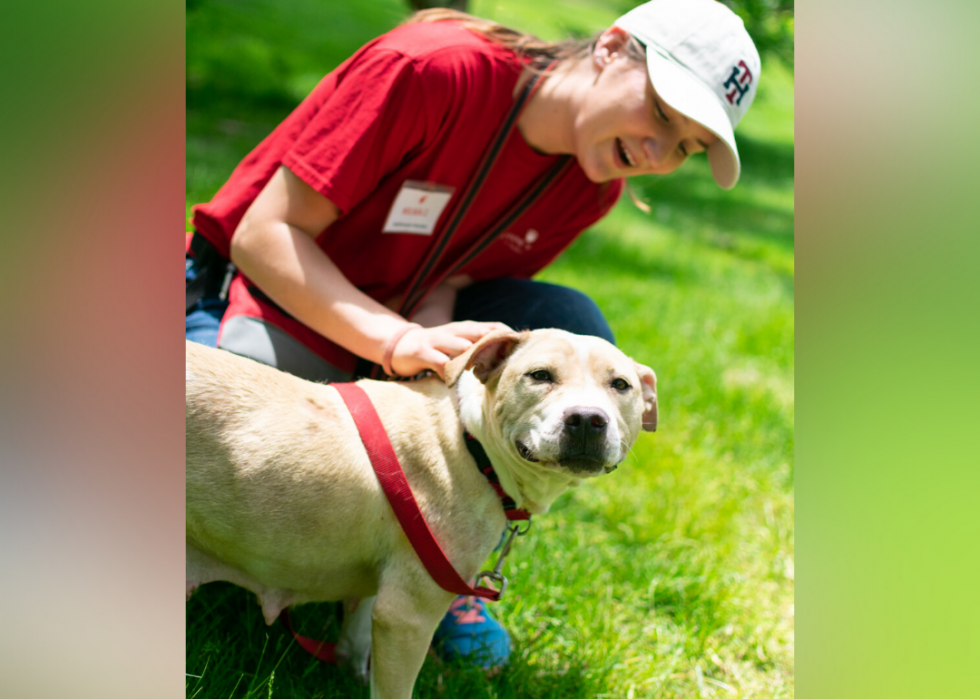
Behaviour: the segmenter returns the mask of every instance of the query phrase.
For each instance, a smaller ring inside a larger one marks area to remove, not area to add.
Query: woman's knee
[[[577,334],[597,336],[614,343],[614,336],[600,308],[586,293],[568,287],[526,279],[500,278],[475,283],[461,290],[458,295],[454,316],[456,320],[471,320],[503,322],[515,329],[559,328]]]
[[[546,289],[537,300],[540,307],[539,314],[541,318],[549,318],[553,321],[549,327],[556,327],[576,334],[597,336],[615,344],[614,336],[600,308],[592,298],[583,292],[569,287],[548,284]]]

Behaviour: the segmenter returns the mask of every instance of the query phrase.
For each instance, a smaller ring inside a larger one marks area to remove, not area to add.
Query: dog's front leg
[[[341,633],[336,649],[336,655],[365,685],[369,680],[369,660],[371,648],[372,614],[376,597],[372,596],[357,600],[347,600],[344,604],[344,615]]]
[[[418,586],[382,586],[373,609],[372,640],[370,670],[372,699],[411,699],[414,684],[438,624],[452,600],[452,595],[439,588],[430,579]]]

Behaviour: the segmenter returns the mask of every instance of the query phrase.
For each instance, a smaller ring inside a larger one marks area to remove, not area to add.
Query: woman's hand
[[[491,331],[507,327],[503,324],[470,321],[450,322],[456,290],[472,281],[462,275],[446,281],[418,310],[419,322],[424,325],[441,324],[426,328],[413,328],[405,332],[406,321],[393,310],[375,301],[353,286],[315,242],[317,235],[339,217],[339,209],[286,168],[282,166],[273,176],[245,214],[231,242],[231,257],[240,270],[281,306],[306,325],[355,354],[377,363],[384,363],[386,349],[391,349],[390,368],[397,375],[410,376],[430,368],[444,378],[444,363],[463,352]],[[387,347],[394,338],[395,348]]]
[[[408,330],[398,341],[394,348],[391,360],[391,368],[398,376],[412,376],[426,369],[431,369],[444,379],[444,367],[449,360],[461,354],[487,334],[498,329],[507,330],[511,328],[502,323],[493,322],[459,321],[429,328],[419,327]]]

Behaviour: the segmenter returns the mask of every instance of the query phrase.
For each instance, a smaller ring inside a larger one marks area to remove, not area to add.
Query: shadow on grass
[[[333,699],[367,697],[370,692],[342,668],[317,661],[297,645],[279,621],[267,627],[254,595],[241,587],[219,582],[201,586],[186,606],[186,694],[198,698],[249,699],[261,697],[289,697],[295,699]],[[516,644],[511,664],[491,678],[484,671],[461,662],[445,662],[428,656],[416,683],[416,695],[462,697],[491,695],[501,698],[558,699],[587,699],[596,695],[602,680],[595,671],[574,660],[560,663],[554,667],[540,664],[529,665],[522,654],[523,648]],[[293,612],[293,622],[298,632],[311,637],[334,640],[340,635],[335,603],[302,605]]]
[[[671,504],[663,504],[665,529],[641,527],[621,510],[611,511],[600,504],[577,501],[566,527],[581,529],[586,537],[602,537],[601,546],[592,545],[589,552],[567,556],[565,575],[570,579],[586,579],[595,589],[582,594],[594,599],[600,599],[602,588],[613,587],[618,601],[629,607],[632,619],[645,619],[647,624],[668,622],[683,631],[684,652],[695,655],[702,654],[710,637],[730,622],[731,612],[728,608],[737,588],[734,572],[727,570],[718,550],[704,544],[705,533],[699,524],[689,521],[685,527],[683,517],[670,512]],[[737,507],[732,501],[720,505],[726,512],[701,513],[716,520],[732,517]],[[659,504],[647,501],[643,507],[654,508]]]
[[[731,191],[720,190],[708,177],[706,165],[699,161],[696,167],[684,167],[668,177],[641,177],[631,180],[632,186],[653,208],[653,216],[680,232],[703,230],[713,233],[718,247],[726,247],[720,233],[743,239],[753,239],[776,246],[779,250],[791,254],[794,248],[794,219],[792,206],[771,203],[759,195],[760,191],[773,190],[792,193],[794,181],[794,146],[762,142],[741,136],[738,142],[743,165],[743,172],[738,185]],[[668,207],[666,214],[659,209],[664,206]]]
[[[186,641],[187,695],[204,699],[211,697],[242,699],[254,697],[285,696],[301,699],[319,697],[327,698],[368,697],[368,691],[340,669],[320,662],[301,649],[279,622],[267,627],[253,593],[228,583],[211,583],[200,588],[187,604]],[[335,639],[339,631],[331,605],[308,605],[294,618],[301,632],[314,637]]]
[[[748,185],[781,186],[792,183],[795,173],[795,149],[793,145],[761,141],[740,134],[737,139],[739,155],[745,169],[742,175],[741,182]]]
[[[664,255],[642,240],[627,240],[617,236],[612,223],[607,223],[602,231],[595,230],[587,232],[577,239],[562,255],[556,263],[556,269],[566,266],[598,279],[631,277],[647,283],[659,281],[679,288],[712,285],[717,281],[717,270],[691,259],[691,255]],[[792,256],[768,245],[752,246],[751,242],[759,236],[748,233],[722,233],[686,232],[684,227],[661,227],[665,233],[682,241],[688,241],[714,249],[721,255],[760,264],[777,274],[784,292],[791,297],[795,286],[793,271]]]
[[[663,245],[650,245],[646,236],[620,236],[616,226],[650,225],[652,238],[654,228],[683,245],[696,245],[714,250],[721,260],[725,257],[761,265],[776,273],[785,292],[792,297],[794,289],[794,216],[792,203],[794,147],[743,138],[739,142],[744,164],[748,163],[738,186],[727,192],[718,188],[710,177],[706,162],[694,162],[667,177],[640,177],[630,179],[631,188],[653,209],[648,216],[632,209],[629,204],[621,204],[626,210],[612,217],[581,237],[561,257],[558,264],[589,271],[597,277],[612,274],[617,277],[630,276],[646,280],[658,280],[674,285],[716,284],[717,279],[705,277],[717,273],[719,268],[693,260],[690,254],[664,254]]]

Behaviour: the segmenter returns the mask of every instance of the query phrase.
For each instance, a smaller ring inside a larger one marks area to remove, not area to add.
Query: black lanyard
[[[515,101],[467,187],[432,248],[412,279],[398,309],[399,314],[408,319],[425,297],[444,280],[457,272],[482,252],[502,233],[530,208],[569,167],[574,159],[568,155],[561,156],[535,185],[507,211],[456,260],[437,268],[441,262],[448,245],[486,181],[517,121],[527,101],[538,85],[544,73],[533,73]],[[545,72],[556,64],[552,63],[545,68]]]
[[[515,100],[462,196],[441,231],[437,233],[435,243],[413,277],[398,309],[399,315],[408,318],[431,291],[474,259],[523,214],[568,170],[574,161],[571,155],[562,155],[540,179],[457,259],[447,262],[443,259],[447,247],[489,176],[526,103],[540,83],[541,77],[557,64],[554,62],[543,68],[543,72],[534,72]],[[380,367],[360,359],[355,375],[376,378],[384,375]],[[250,284],[246,288],[253,297],[271,305],[288,318],[293,318],[260,289]]]

